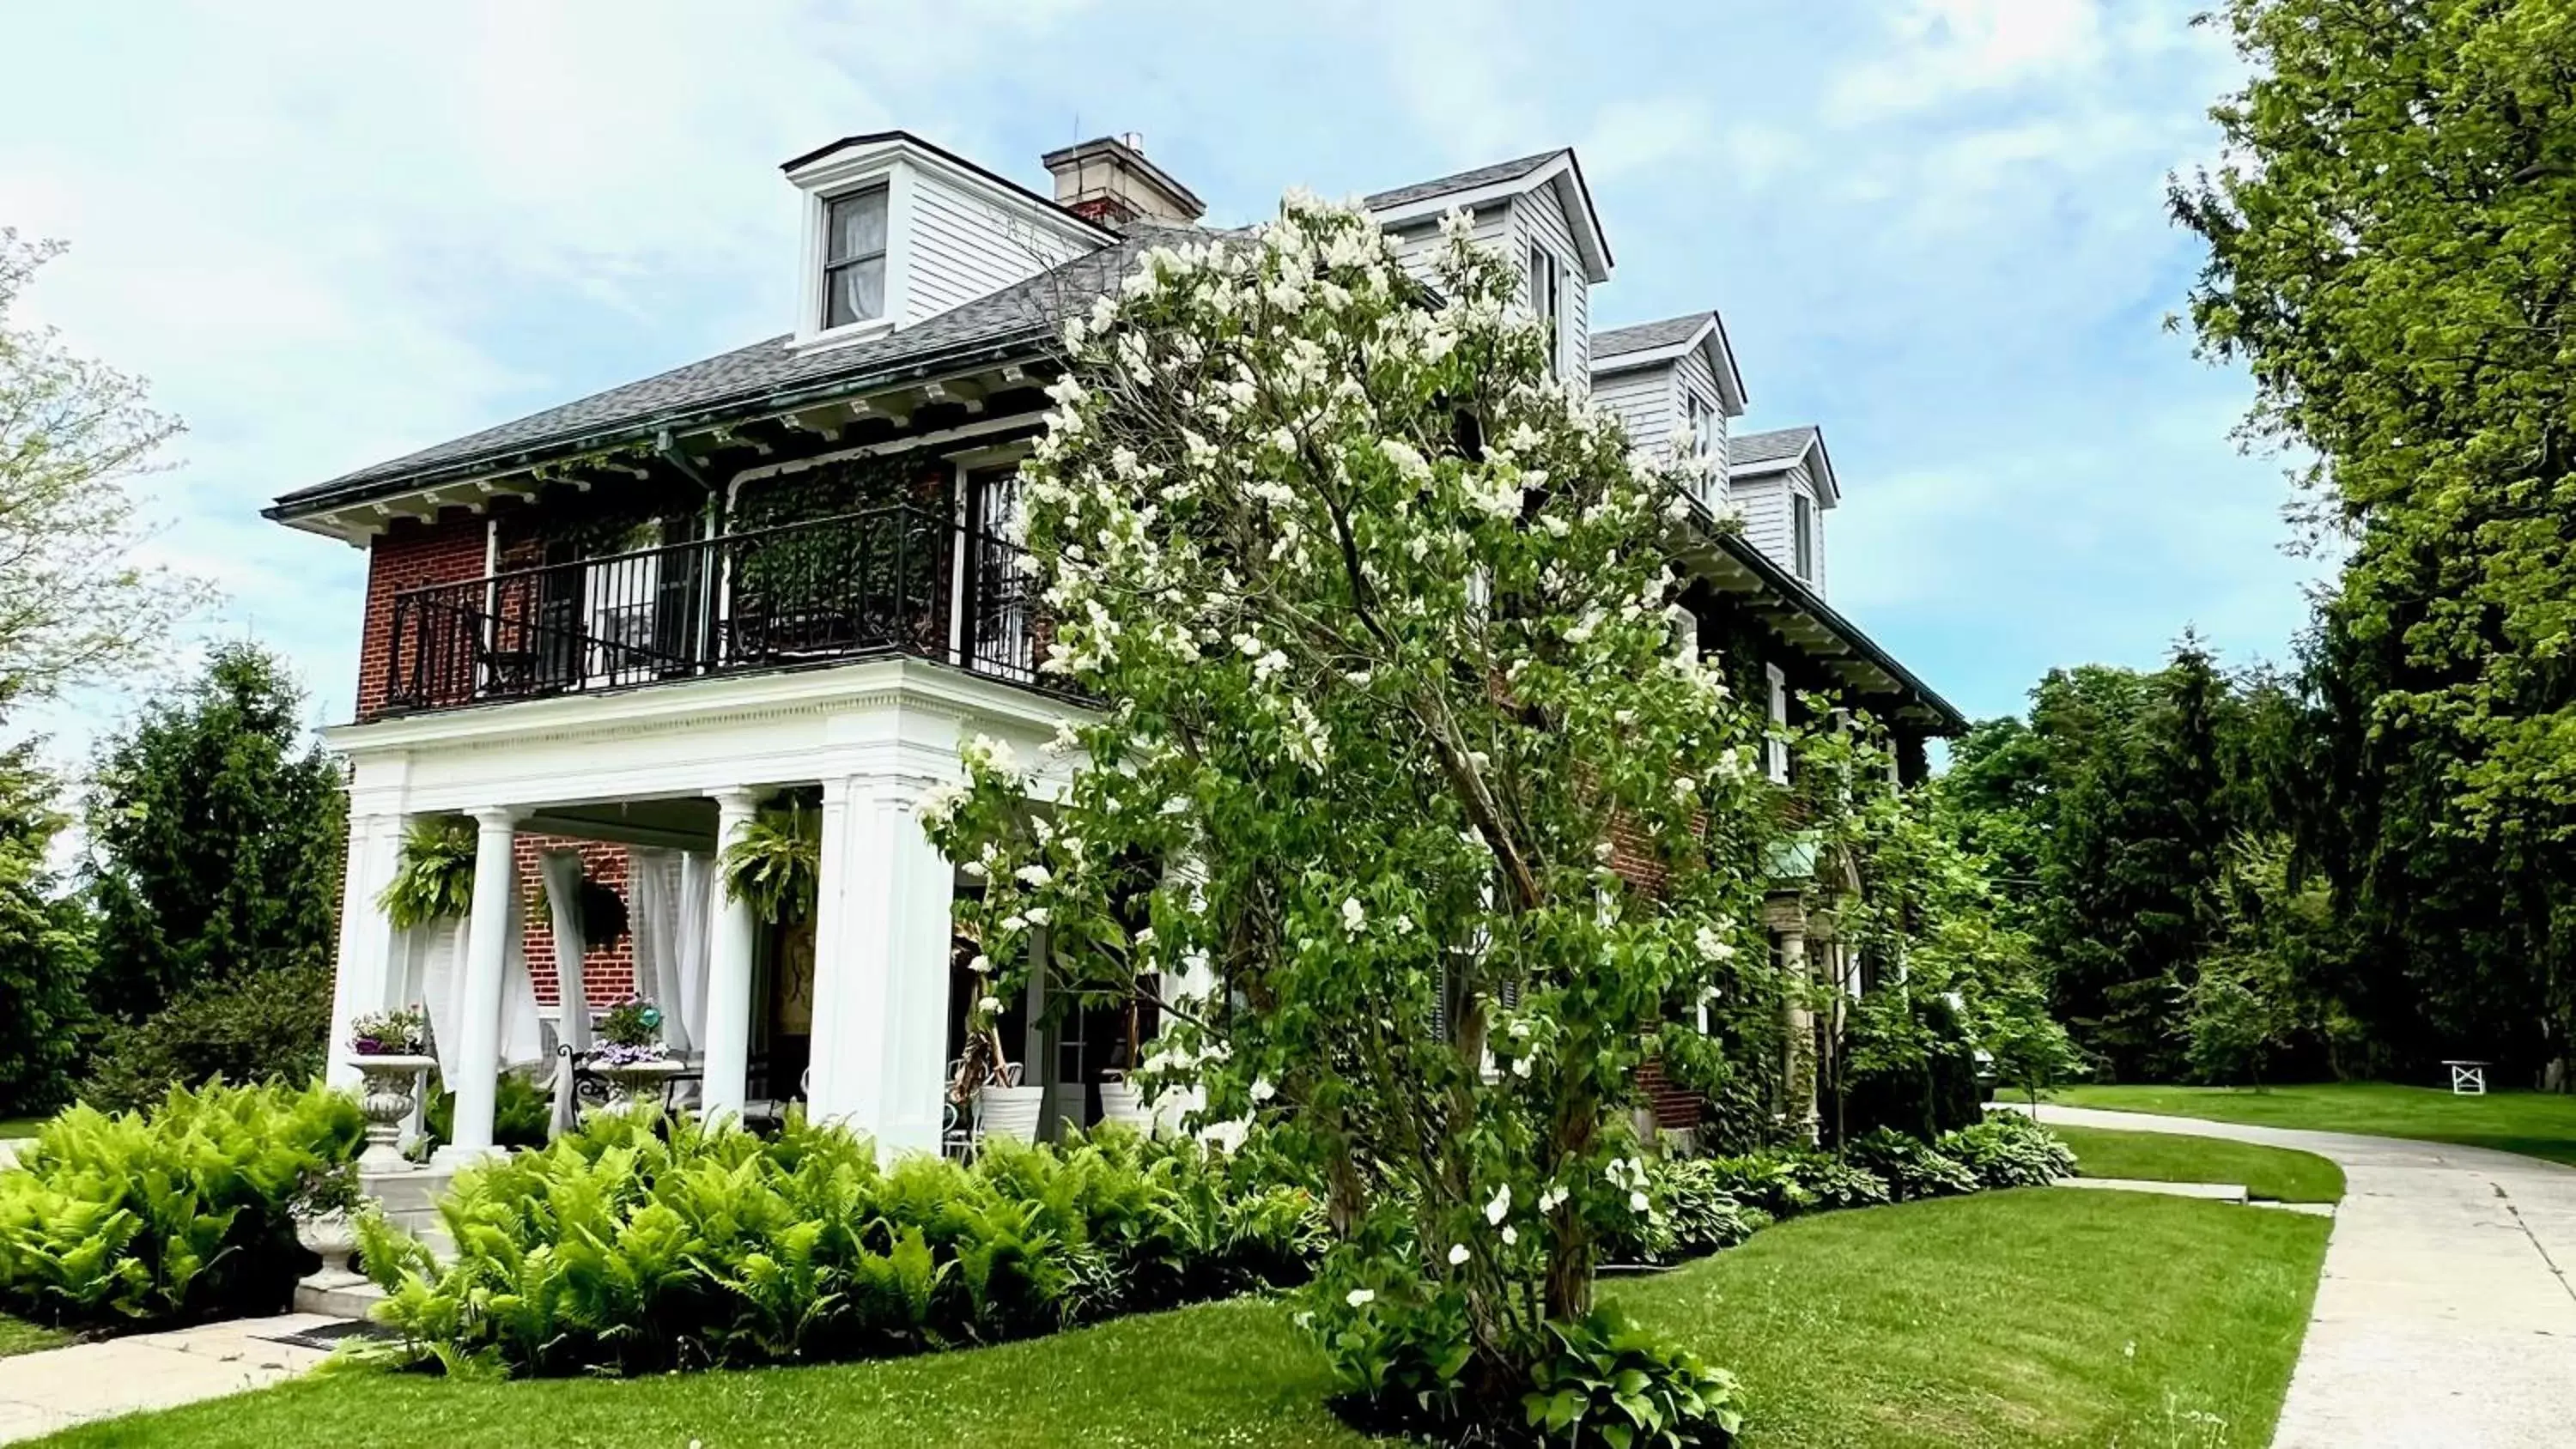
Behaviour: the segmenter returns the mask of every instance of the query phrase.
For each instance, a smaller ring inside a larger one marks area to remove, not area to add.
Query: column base
[[[439,1147],[432,1153],[428,1166],[431,1170],[450,1172],[504,1156],[507,1150],[496,1146],[470,1147],[448,1144]]]

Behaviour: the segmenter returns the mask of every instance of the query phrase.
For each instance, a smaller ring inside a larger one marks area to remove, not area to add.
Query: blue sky
[[[1716,0],[1684,5],[958,3],[289,5],[237,3],[32,7],[7,22],[18,65],[0,99],[0,223],[72,242],[29,306],[81,348],[143,375],[192,429],[148,487],[166,561],[214,575],[228,599],[205,633],[267,639],[302,669],[318,724],[349,714],[363,558],[256,517],[274,493],[786,329],[795,297],[794,199],[776,164],[836,135],[902,125],[1041,188],[1040,152],[1093,133],[1132,131],[1225,222],[1259,218],[1288,184],[1348,195],[1567,143],[1582,156],[1619,265],[1593,302],[1600,326],[1714,306],[1724,312],[1754,403],[1742,426],[1824,425],[1846,493],[1828,528],[1834,600],[1972,715],[2007,711],[2052,663],[2150,663],[2188,622],[2237,659],[2284,653],[2316,565],[2286,556],[2279,461],[2240,455],[2228,437],[2249,388],[2165,331],[2199,256],[2163,215],[2165,175],[2215,154],[2205,108],[2238,74],[2220,41],[2186,23],[2205,0]],[[85,699],[45,722],[74,741],[119,705]]]

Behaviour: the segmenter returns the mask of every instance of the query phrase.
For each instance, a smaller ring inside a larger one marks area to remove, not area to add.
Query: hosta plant
[[[2021,1113],[1999,1112],[1981,1122],[1946,1135],[1937,1144],[1942,1152],[1967,1167],[1986,1188],[2042,1186],[2075,1173],[2075,1153],[2037,1122]]]
[[[1543,1443],[1616,1449],[1681,1449],[1733,1445],[1742,1420],[1733,1376],[1704,1364],[1685,1350],[1665,1347],[1636,1326],[1605,1310],[1576,1321],[1549,1325],[1555,1348],[1538,1366],[1523,1404],[1525,1418]]]

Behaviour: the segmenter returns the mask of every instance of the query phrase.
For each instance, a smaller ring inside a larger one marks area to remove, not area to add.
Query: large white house
[[[369,551],[356,718],[326,736],[350,764],[352,823],[334,1019],[425,999],[456,1100],[452,1151],[468,1156],[491,1147],[496,1073],[550,1053],[569,998],[593,1004],[639,989],[661,1001],[708,1110],[798,1097],[897,1149],[937,1149],[960,1012],[949,917],[962,880],[920,833],[914,803],[957,772],[957,745],[978,732],[1036,748],[1078,704],[1046,689],[1034,669],[1044,636],[1000,528],[1016,498],[1016,460],[1038,430],[1058,319],[1117,281],[1144,248],[1198,222],[1202,204],[1128,138],[1094,140],[1043,157],[1052,190],[1036,190],[903,131],[835,140],[783,166],[800,218],[798,310],[772,338],[282,496],[268,517]],[[1917,772],[1923,738],[1959,729],[1959,715],[1827,603],[1827,519],[1841,491],[1816,427],[1740,433],[1748,395],[1714,311],[1595,332],[1593,292],[1613,278],[1612,252],[1574,152],[1560,149],[1378,193],[1366,203],[1401,240],[1429,239],[1454,207],[1522,270],[1564,377],[1587,380],[1639,438],[1694,447],[1709,458],[1706,504],[1741,507],[1743,533],[1693,526],[1676,537],[1705,641],[1760,658],[1778,719],[1801,690],[1824,690],[1892,722]],[[811,920],[770,923],[716,887],[712,855],[768,805],[820,821],[820,898]],[[470,920],[397,931],[379,905],[411,821],[431,814],[472,820],[477,846]],[[1100,1073],[1127,1065],[1121,1032],[1025,1002],[1012,1017],[1031,1079],[1057,1086],[1064,1115],[1087,1116]],[[564,886],[582,874],[623,898],[630,929],[610,946],[581,943]],[[1783,958],[1802,960],[1801,921],[1774,919]],[[555,910],[529,908],[543,854]]]

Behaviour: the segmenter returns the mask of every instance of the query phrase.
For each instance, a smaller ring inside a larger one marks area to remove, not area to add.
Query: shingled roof
[[[1729,440],[1729,461],[1731,466],[1739,468],[1770,463],[1791,462],[1802,456],[1817,441],[1819,430],[1812,425],[1785,429],[1733,435]]]
[[[1680,345],[1688,342],[1712,321],[1713,313],[1702,311],[1658,321],[1642,323],[1594,334],[1589,351],[1596,360]]]
[[[928,372],[999,349],[1025,346],[1053,333],[1063,315],[1115,286],[1144,250],[1179,235],[1205,236],[1196,230],[1138,226],[1117,243],[883,337],[830,348],[798,351],[784,334],[281,495],[267,513],[272,518],[292,517],[367,497],[438,474],[462,474],[636,438],[732,406],[803,394],[824,397]]]
[[[1470,191],[1520,180],[1567,152],[1567,148],[1557,148],[1545,152],[1480,167],[1443,177],[1407,185],[1367,196],[1363,204],[1371,211],[1386,210],[1450,194]]]

